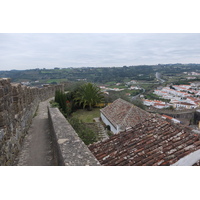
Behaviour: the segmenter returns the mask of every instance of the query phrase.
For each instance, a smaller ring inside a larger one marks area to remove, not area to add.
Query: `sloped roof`
[[[120,98],[116,100],[111,104],[100,110],[103,115],[117,128],[117,125],[119,125],[122,127],[131,127],[143,121],[148,117],[152,115],[151,114],[124,100]]]
[[[172,120],[173,118],[173,117],[166,115],[163,114],[162,116],[168,119]]]
[[[157,165],[171,165],[175,163],[182,158],[191,153],[200,149],[200,136],[197,134],[191,133],[191,130],[180,125],[175,125],[160,118],[159,119],[156,115],[152,115],[155,117],[149,118],[142,123],[138,124],[129,131],[120,133],[112,136],[107,140],[89,145],[89,148],[94,155],[99,161],[101,165],[112,166],[117,166],[115,165],[124,166],[128,165],[132,166],[137,165],[135,166],[150,165],[148,166]]]

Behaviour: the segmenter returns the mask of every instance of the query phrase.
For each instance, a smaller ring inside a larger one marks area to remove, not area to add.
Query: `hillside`
[[[111,81],[118,82],[123,82],[132,80],[132,79],[151,82],[156,80],[155,73],[158,72],[163,75],[163,79],[167,80],[169,77],[171,78],[179,76],[184,79],[184,78],[181,74],[184,72],[190,72],[194,71],[196,72],[200,72],[200,64],[160,64],[158,65],[146,65],[132,66],[114,67],[110,67],[104,68],[98,67],[90,68],[92,67],[72,68],[66,68],[58,69],[60,68],[48,69],[40,69],[22,70],[0,71],[0,78],[7,77],[11,78],[13,82],[34,82],[43,84],[47,83],[51,83],[55,84],[64,81],[72,81],[85,80],[96,83],[104,84]]]

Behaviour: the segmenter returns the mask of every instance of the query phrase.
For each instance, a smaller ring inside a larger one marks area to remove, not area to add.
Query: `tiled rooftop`
[[[173,117],[166,115],[163,114],[162,116],[165,118],[172,120],[173,118]]]
[[[177,161],[195,151],[200,149],[200,136],[197,134],[191,133],[191,130],[180,125],[175,125],[162,119],[156,115],[152,115],[153,117],[147,119],[143,122],[136,125],[129,131],[120,133],[112,136],[107,140],[89,145],[89,148],[91,151],[99,161],[101,165],[110,166],[117,166],[115,165],[124,166],[128,165],[133,166],[141,166],[145,165],[149,166],[156,165],[171,165],[177,162]]]
[[[116,127],[119,125],[123,127],[131,127],[143,121],[148,117],[152,115],[151,114],[124,100],[119,98],[119,99],[116,100],[111,104],[100,110],[103,115]]]

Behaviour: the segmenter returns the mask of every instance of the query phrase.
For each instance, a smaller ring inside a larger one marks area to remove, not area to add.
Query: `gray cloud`
[[[138,34],[134,33],[121,34],[117,33],[98,34],[96,33],[73,33],[37,34],[27,33],[29,34],[0,33],[0,70],[21,69],[35,68],[72,67],[77,67],[88,66],[95,67],[97,66],[102,67],[115,66],[132,65],[147,64],[170,63],[182,62],[183,63],[200,63],[200,34],[181,34],[147,33]]]

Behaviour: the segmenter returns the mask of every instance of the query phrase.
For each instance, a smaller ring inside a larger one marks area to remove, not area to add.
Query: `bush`
[[[71,125],[74,129],[78,135],[86,145],[88,145],[98,141],[98,139],[97,134],[90,129],[86,127],[84,123],[80,120],[76,118],[72,117],[74,118],[69,118],[68,120]]]
[[[67,97],[66,99],[66,94],[61,91],[56,91],[55,94],[55,102],[57,102],[64,113],[66,113],[66,106],[67,108],[66,103]]]
[[[60,109],[63,113],[65,116],[69,116],[71,114],[72,110],[72,104],[68,99],[67,93],[66,95],[64,92],[60,91],[56,91],[55,96],[55,102],[59,104]]]
[[[53,100],[52,100],[48,103],[50,103],[51,107],[58,107],[59,109],[59,104]]]
[[[139,99],[135,99],[137,100],[133,100],[132,103],[133,104],[138,107],[144,110],[145,110],[145,106],[141,100]]]

